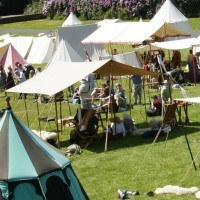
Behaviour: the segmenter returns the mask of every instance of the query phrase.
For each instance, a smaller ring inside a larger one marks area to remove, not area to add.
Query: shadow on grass
[[[140,135],[136,135],[128,134],[123,139],[119,140],[112,141],[108,141],[107,147],[107,151],[112,151],[118,149],[127,148],[142,145],[152,144],[155,138],[156,137],[144,138]],[[185,135],[186,134],[187,136],[194,133],[199,131],[199,128],[196,127],[200,126],[200,123],[196,122],[192,122],[189,126],[182,126],[180,125],[175,129],[171,132],[170,132],[168,136],[168,140],[172,140],[178,138],[176,137],[181,137]],[[101,141],[97,140],[95,141],[94,141],[88,146],[87,150],[97,153],[101,153],[105,151],[105,141]],[[157,138],[156,143],[166,141],[166,135],[161,135]],[[145,126],[145,123],[139,125],[140,127]]]

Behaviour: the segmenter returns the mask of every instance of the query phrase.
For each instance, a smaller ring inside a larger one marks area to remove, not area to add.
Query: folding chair
[[[163,119],[163,127],[166,124],[170,125],[173,130],[176,127],[177,123],[176,115],[177,105],[176,103],[171,103],[166,105],[164,114]]]

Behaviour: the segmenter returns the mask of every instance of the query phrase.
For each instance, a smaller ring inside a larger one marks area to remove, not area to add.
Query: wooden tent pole
[[[55,106],[56,116],[56,120],[55,118],[56,122],[56,126],[58,135],[58,149],[60,149],[60,141],[59,134],[58,121],[58,117],[57,104],[56,99],[55,101]]]
[[[63,133],[63,129],[62,116],[62,106],[61,101],[60,99],[59,105],[60,109],[60,113],[61,125],[61,135]]]
[[[70,116],[71,116],[71,110],[69,102],[69,98],[68,91],[66,89],[67,102],[68,107]]]
[[[36,101],[37,111],[38,118],[39,124],[40,135],[41,137],[41,129],[40,116],[39,110],[38,101]]]
[[[192,48],[192,62],[193,70],[194,82],[196,86],[196,68],[194,60],[195,58],[193,54],[193,45]]]
[[[27,122],[29,128],[29,121],[28,114],[26,101],[24,96],[24,101],[26,114]],[[24,93],[24,95],[25,95],[25,94]]]
[[[131,106],[132,103],[131,98],[132,100],[132,95],[130,94],[134,94],[132,92],[132,88],[130,75],[128,76],[129,80],[129,100],[130,110],[129,108],[130,112],[131,119],[132,117],[132,104]]]

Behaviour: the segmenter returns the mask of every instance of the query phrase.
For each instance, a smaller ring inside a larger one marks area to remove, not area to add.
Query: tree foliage
[[[15,13],[16,14],[24,11],[25,8],[26,13],[33,14],[42,12],[48,16],[52,19],[56,16],[66,16],[73,11],[79,18],[90,20],[90,19],[99,20],[105,18],[119,18],[127,20],[131,20],[137,18],[150,19],[154,16],[157,11],[166,0],[18,0],[17,5],[15,0],[1,0],[4,5],[0,9],[3,8],[4,12],[11,14]],[[187,17],[200,17],[200,7],[199,0],[171,0],[180,11]]]

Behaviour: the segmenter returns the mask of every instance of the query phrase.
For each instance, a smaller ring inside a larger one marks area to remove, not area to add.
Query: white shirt
[[[126,134],[126,132],[123,122],[119,123],[114,124],[116,123],[111,123],[111,127],[113,135],[116,135],[120,133],[123,133],[123,136],[127,135]]]

